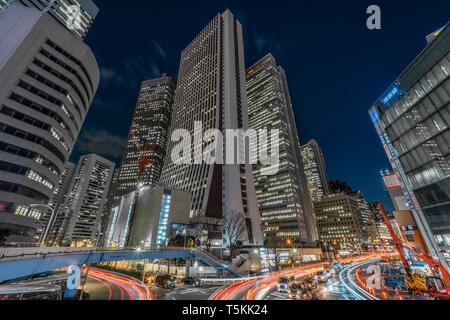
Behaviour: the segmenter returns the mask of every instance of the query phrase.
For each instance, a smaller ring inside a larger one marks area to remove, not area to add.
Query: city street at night
[[[0,0],[0,309],[5,317],[10,306],[15,317],[38,317],[117,318],[156,317],[164,320],[326,318],[362,318],[369,314],[381,318],[415,319],[420,311],[445,318],[449,311],[450,291],[450,8],[448,0],[311,1],[203,0],[182,1],[102,0]]]

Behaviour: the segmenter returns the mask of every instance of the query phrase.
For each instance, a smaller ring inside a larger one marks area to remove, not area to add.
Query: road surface
[[[98,269],[90,267],[84,291],[86,299],[93,300],[154,300],[156,297],[148,288],[135,279],[125,275]]]

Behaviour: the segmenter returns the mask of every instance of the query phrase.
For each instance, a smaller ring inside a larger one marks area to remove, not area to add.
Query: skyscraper
[[[369,237],[367,229],[367,222],[361,213],[360,206],[358,199],[345,193],[335,193],[337,194],[325,195],[320,201],[314,202],[314,208],[317,221],[317,226],[321,242],[325,242],[328,249],[331,245],[335,248],[346,249],[355,252],[361,252],[363,245],[368,243]]]
[[[0,0],[0,13],[14,2],[32,8],[48,13],[51,17],[78,37],[84,40],[99,10],[92,0]],[[76,26],[68,28],[68,26],[72,21],[76,14],[76,19],[80,19]]]
[[[310,197],[312,201],[319,201],[325,194],[329,194],[330,190],[326,170],[323,154],[321,149],[320,149],[316,140],[313,139],[301,146],[301,152],[304,172],[306,177],[306,181],[307,187],[309,191]]]
[[[266,175],[262,169],[265,165],[259,162],[253,165],[253,175],[257,200],[266,238],[273,237],[288,237],[295,241],[301,240],[310,242],[317,239],[316,228],[312,216],[312,210],[302,168],[298,135],[285,73],[282,67],[277,66],[275,58],[270,53],[247,69],[246,75],[249,119],[249,127],[256,131],[277,129],[280,133],[279,143],[280,163],[278,172],[274,175]]]
[[[81,156],[72,178],[68,193],[59,213],[64,220],[63,227],[63,243],[69,245],[73,243],[81,242],[85,244],[90,242],[94,244],[101,231],[100,226],[104,205],[114,170],[115,164],[108,160],[95,154]]]
[[[172,118],[171,133],[178,129],[183,129],[189,132],[191,140],[197,140],[200,129],[194,128],[196,120],[202,123],[202,130],[216,129],[222,132],[227,129],[248,129],[248,122],[242,28],[231,12],[227,10],[222,14],[218,14],[196,37],[182,52]],[[171,188],[192,192],[190,216],[207,225],[208,218],[236,217],[238,215],[245,217],[247,232],[240,237],[242,241],[257,241],[262,244],[260,221],[253,182],[251,163],[235,164],[220,164],[223,154],[220,150],[216,155],[217,163],[209,164],[203,162],[179,164],[173,162],[170,156],[174,148],[179,142],[172,141],[169,145],[168,152],[160,181],[162,185]],[[200,138],[200,149],[191,148],[191,154],[185,156],[189,159],[203,155],[202,151],[210,144],[210,140]],[[223,140],[223,148],[227,148],[227,142]],[[218,142],[221,151],[222,144]]]
[[[169,132],[175,87],[172,77],[163,75],[163,77],[142,82],[137,102],[131,124],[127,142],[115,187],[113,201],[117,201],[122,196],[134,191],[140,182],[145,185],[155,185],[159,180],[164,161],[169,136]],[[143,163],[143,160],[151,161],[151,163]],[[141,174],[139,167],[148,164],[145,168],[141,167]]]
[[[348,186],[346,182],[337,180],[330,180],[329,183],[330,192],[331,194],[344,192],[345,193],[352,192],[352,190],[350,186]]]
[[[62,231],[63,227],[63,215],[58,214],[65,200],[69,190],[74,172],[75,172],[76,164],[72,162],[68,161],[64,166],[64,170],[59,180],[57,187],[55,187],[54,194],[53,198],[49,201],[49,205],[52,207],[55,212],[54,216],[51,222],[51,226],[48,235],[46,239],[49,242],[54,242],[58,243],[62,239],[57,235],[60,235]],[[47,226],[50,221],[51,215],[51,211],[49,210],[48,214],[42,218],[42,225],[43,223],[42,231],[39,235],[42,236]]]
[[[431,254],[438,257],[443,261],[442,250],[450,249],[450,132],[449,128],[450,122],[449,100],[450,94],[450,82],[449,78],[450,70],[450,22],[445,27],[427,37],[427,46],[401,74],[387,90],[374,104],[370,110],[369,114],[392,166],[400,181],[400,185],[408,203],[408,207],[412,210],[414,218]]]
[[[52,197],[76,140],[98,86],[99,80],[99,69],[95,58],[88,46],[62,26],[48,14],[17,4],[11,4],[0,18],[0,98],[0,212],[0,232],[6,235],[6,243],[33,242],[36,231],[41,228],[40,219],[45,212],[43,207],[30,207],[30,204],[47,204]]]

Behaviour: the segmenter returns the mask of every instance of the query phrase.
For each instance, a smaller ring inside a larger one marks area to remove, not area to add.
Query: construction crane
[[[412,272],[406,257],[404,249],[415,255],[426,263],[436,272],[436,271],[440,272],[443,278],[443,285],[445,290],[439,290],[439,286],[435,283],[435,288],[430,289],[430,294],[435,295],[445,296],[450,298],[450,276],[446,269],[438,262],[429,256],[414,248],[408,245],[401,241],[395,232],[393,227],[390,221],[387,217],[385,213],[381,203],[378,203],[378,206],[385,222],[388,228],[392,238],[395,246],[400,256],[401,262],[407,273],[408,279],[414,288],[416,289],[415,280],[417,278]]]

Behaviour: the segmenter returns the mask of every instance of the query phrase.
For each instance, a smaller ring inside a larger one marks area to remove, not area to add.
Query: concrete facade
[[[6,243],[35,242],[35,232],[42,228],[40,219],[46,212],[41,208],[30,208],[29,204],[41,203],[46,205],[52,197],[74,145],[98,86],[99,80],[99,69],[95,58],[88,46],[56,21],[48,14],[13,3],[0,18],[0,172],[0,231],[6,235]]]

